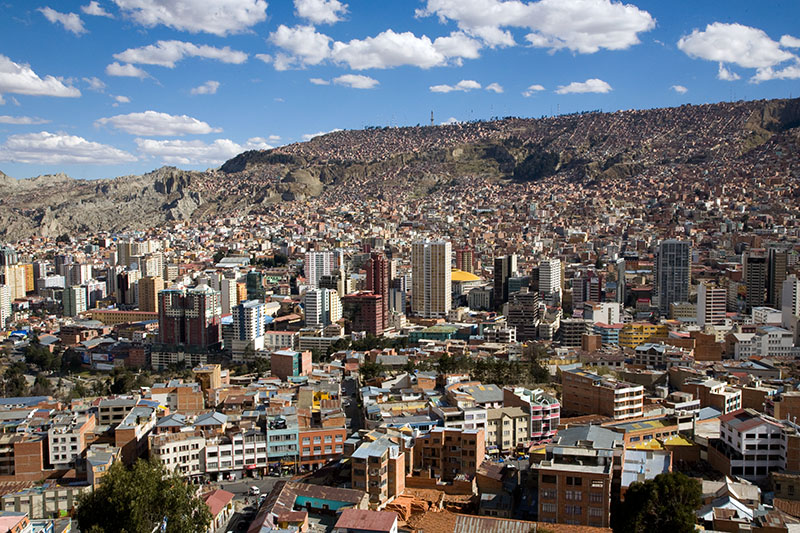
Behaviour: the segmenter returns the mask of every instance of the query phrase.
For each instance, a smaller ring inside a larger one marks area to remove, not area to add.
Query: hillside
[[[579,114],[538,119],[507,118],[493,121],[426,127],[384,128],[334,132],[308,141],[265,151],[245,152],[209,172],[187,172],[168,166],[144,175],[93,181],[74,180],[62,174],[17,180],[0,173],[0,183],[5,193],[0,199],[0,239],[14,239],[36,234],[51,236],[106,230],[115,231],[147,227],[174,220],[203,219],[223,213],[239,215],[263,211],[276,202],[304,201],[313,198],[334,202],[347,198],[370,196],[402,199],[423,195],[433,190],[457,187],[460,180],[476,177],[487,178],[510,187],[533,186],[540,180],[570,180],[592,188],[614,180],[655,177],[666,179],[695,179],[712,171],[715,176],[753,172],[756,167],[760,176],[782,171],[797,179],[799,170],[786,161],[785,153],[798,153],[798,127],[800,123],[800,99],[725,103],[650,110]]]

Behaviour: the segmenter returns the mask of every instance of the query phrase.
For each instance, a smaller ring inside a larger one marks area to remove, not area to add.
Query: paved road
[[[348,375],[343,381],[342,384],[343,398],[349,398],[349,405],[344,408],[346,416],[351,420],[351,425],[350,429],[351,433],[355,433],[362,427],[361,412],[358,406],[358,388],[359,384],[358,379]]]
[[[221,488],[234,494],[234,499],[239,500],[248,497],[250,486],[258,486],[262,495],[268,494],[276,483],[281,480],[290,480],[292,477],[264,477],[260,479],[245,479],[237,481],[225,481],[218,484]]]

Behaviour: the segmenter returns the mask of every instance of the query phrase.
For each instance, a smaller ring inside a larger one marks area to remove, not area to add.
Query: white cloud
[[[217,91],[220,85],[220,82],[213,80],[209,80],[203,84],[190,90],[191,95],[197,95],[216,94]]]
[[[273,148],[263,138],[256,137],[249,139],[243,146],[229,139],[218,139],[208,143],[198,140],[187,141],[183,140],[173,140],[135,139],[139,152],[147,156],[159,159],[165,163],[185,165],[212,164],[220,164],[233,157],[247,150],[261,150]]]
[[[602,80],[594,78],[596,79],[588,79],[584,82],[573,82],[565,86],[559,86],[555,92],[558,94],[585,93],[608,93],[613,89],[609,84]]]
[[[51,121],[43,119],[34,117],[20,116],[16,116],[0,115],[0,124],[25,125],[36,125],[49,123]]]
[[[108,75],[122,77],[136,77],[141,79],[151,77],[147,72],[131,64],[121,64],[117,62],[113,62],[107,66],[105,70]]]
[[[312,84],[317,85],[329,85],[330,81],[320,78],[310,78],[309,80]]]
[[[752,82],[757,83],[770,80],[779,79],[800,79],[800,61],[796,61],[796,62],[781,69],[776,70],[770,67],[767,67],[762,69],[758,69],[755,75],[751,79]]]
[[[296,26],[292,28],[281,24],[276,31],[270,34],[269,40],[274,44],[289,53],[288,54],[280,53],[276,55],[273,62],[276,70],[285,70],[294,66],[317,65],[330,56],[330,48],[331,38],[323,34],[317,32],[313,26]]]
[[[347,12],[347,4],[343,4],[338,0],[294,0],[294,3],[297,16],[308,20],[315,24],[324,24],[322,23],[332,24],[341,20],[343,15]]]
[[[138,23],[147,27],[162,25],[178,30],[194,33],[207,33],[223,36],[233,33],[241,33],[266,19],[267,2],[261,0],[114,0],[116,5]]]
[[[116,102],[119,103],[130,103],[131,99],[129,97],[122,95],[118,95],[113,97]]]
[[[273,62],[273,58],[271,55],[267,54],[255,54],[255,58],[267,64],[269,64]]]
[[[790,35],[783,35],[780,40],[781,47],[790,48],[800,48],[800,38],[795,37]]]
[[[342,131],[340,128],[336,128],[328,131],[321,131],[316,133],[308,134],[304,134],[303,133],[302,138],[304,141],[308,141],[316,137],[317,137],[331,133]]]
[[[89,89],[94,91],[101,92],[105,91],[106,85],[103,81],[96,77],[89,77],[91,78],[83,77],[83,81],[87,83],[89,87]]]
[[[89,4],[81,7],[81,9],[85,14],[95,16],[100,16],[110,18],[114,18],[113,15],[106,11],[96,0],[92,0]]]
[[[94,122],[96,126],[108,125],[114,128],[134,135],[145,136],[181,136],[187,134],[205,134],[222,131],[221,129],[213,128],[207,123],[186,115],[173,115],[149,110],[142,113],[133,113],[102,118]]]
[[[475,50],[472,46],[456,47],[456,37],[440,38],[438,46],[425,35],[418,37],[411,32],[397,33],[390,29],[372,37],[368,37],[362,40],[354,39],[348,42],[338,42],[333,43],[332,56],[335,62],[345,64],[355,70],[377,68],[382,69],[410,65],[425,69],[448,64],[448,60],[475,57]]]
[[[719,65],[717,78],[724,81],[735,81],[740,79],[740,76],[736,73],[732,71],[725,67],[724,63],[720,62]]]
[[[448,119],[440,123],[440,125],[447,125],[458,124],[460,121],[454,117],[449,117]]]
[[[504,92],[503,88],[500,84],[495,82],[496,83],[492,83],[485,87],[486,91],[491,91],[499,94]]]
[[[539,84],[534,84],[529,86],[526,90],[521,93],[525,97],[530,97],[536,94],[537,93],[545,90],[545,87]]]
[[[281,140],[281,136],[273,134],[271,135],[269,135],[267,140],[268,140],[269,143],[275,143]]]
[[[29,65],[16,63],[0,53],[0,94],[10,93],[40,96],[69,97],[78,97],[82,95],[78,89],[64,84],[61,79],[48,75],[42,79],[33,71]]]
[[[672,88],[671,89],[677,93],[682,94],[688,93],[688,89],[684,86],[680,85],[674,85],[670,87]]]
[[[772,39],[762,30],[744,25],[715,22],[707,25],[704,31],[696,29],[689,35],[681,38],[677,44],[678,48],[690,57],[725,63],[731,63],[746,68],[760,68],[771,67],[795,57],[790,53],[781,49],[780,44]]]
[[[460,91],[467,92],[476,89],[481,89],[481,84],[473,80],[462,80],[454,85],[446,85],[446,84],[430,86],[429,91],[436,93],[447,93],[455,91]]]
[[[319,64],[327,59],[355,70],[382,69],[408,65],[425,69],[449,64],[460,65],[463,59],[473,59],[479,57],[480,43],[460,32],[454,32],[445,37],[440,37],[433,41],[425,35],[418,37],[410,32],[397,33],[390,29],[373,36],[362,39],[353,39],[347,42],[335,41],[330,37],[317,31],[313,26],[296,26],[291,28],[281,24],[270,36],[270,41],[282,50],[271,59],[277,71]]]
[[[125,151],[106,145],[89,141],[81,137],[60,133],[52,133],[44,131],[37,133],[10,135],[0,149],[0,160],[28,164],[114,164],[137,161],[136,157]]]
[[[379,85],[379,81],[368,76],[352,74],[346,74],[335,78],[332,80],[334,84],[359,89],[371,89]]]
[[[49,7],[46,7],[37,9],[52,23],[57,23],[62,25],[67,30],[78,36],[87,32],[79,15],[72,13],[61,13]]]
[[[187,57],[199,57],[218,60],[225,63],[236,64],[244,63],[249,55],[241,51],[233,50],[227,46],[221,48],[205,45],[198,45],[188,42],[173,40],[171,41],[159,41],[155,44],[137,48],[128,49],[120,53],[114,54],[114,58],[125,63],[155,65],[171,68],[175,67],[175,63]]]
[[[600,49],[621,50],[639,43],[638,34],[655,28],[655,21],[649,13],[633,5],[607,0],[542,0],[534,2],[526,2],[519,0],[427,0],[425,8],[417,10],[417,16],[437,15],[441,22],[455,21],[461,30],[484,41],[489,46],[512,46],[516,43],[508,28],[523,28],[531,31],[526,38],[531,45],[556,50],[565,48],[580,53],[594,53]]]

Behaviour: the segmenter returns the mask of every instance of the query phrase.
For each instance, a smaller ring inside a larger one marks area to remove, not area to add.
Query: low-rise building
[[[643,413],[644,386],[602,377],[580,369],[564,371],[562,377],[563,392],[562,397],[563,401],[562,410],[571,415],[601,414],[619,420],[641,417]]]
[[[483,430],[464,430],[452,428],[435,427],[428,433],[417,438],[414,447],[414,470],[416,474],[445,481],[451,481],[461,476],[465,476],[469,479],[473,478],[485,458],[486,448],[486,438]],[[523,413],[519,418],[525,418]]]

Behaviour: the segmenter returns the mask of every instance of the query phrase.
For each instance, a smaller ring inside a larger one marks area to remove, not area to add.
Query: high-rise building
[[[475,270],[474,263],[474,252],[469,246],[460,248],[455,251],[456,257],[456,269],[465,271],[473,274]]]
[[[306,292],[304,296],[304,305],[305,321],[307,326],[318,327],[326,326],[332,323],[338,322],[342,316],[342,310],[341,301],[336,290],[321,288],[323,289],[311,289]]]
[[[689,300],[689,291],[691,276],[691,249],[690,242],[670,239],[661,242],[658,247],[656,266],[656,280],[659,311],[664,317],[668,314],[670,303],[685,302]]]
[[[232,314],[235,339],[242,341],[251,341],[263,336],[266,328],[267,321],[266,304],[257,300],[250,300],[238,304],[232,308]]]
[[[540,261],[538,274],[539,286],[539,292],[545,295],[551,295],[561,291],[561,261],[557,258]]]
[[[264,276],[262,272],[254,270],[252,270],[247,273],[246,278],[247,300],[265,300],[266,296],[266,291],[264,285]]]
[[[789,256],[788,250],[778,248],[775,246],[769,246],[768,251],[767,293],[767,305],[780,310],[782,303],[782,285],[787,276],[787,271]]]
[[[92,265],[83,263],[73,263],[71,264],[65,265],[64,270],[65,281],[67,285],[79,285],[83,284],[90,279],[92,279]]]
[[[130,306],[138,304],[138,292],[136,289],[138,281],[141,279],[141,271],[137,270],[126,270],[121,272],[117,276],[117,285],[116,298],[118,305]]]
[[[5,328],[12,314],[12,301],[10,288],[6,285],[0,283],[0,328]]]
[[[788,329],[792,329],[793,317],[800,316],[800,280],[797,276],[791,275],[782,283],[781,313],[782,311],[782,327]]]
[[[452,306],[451,280],[451,243],[447,241],[430,242],[426,241],[420,241],[412,244],[412,313],[425,318],[446,317]]]
[[[508,325],[516,328],[517,339],[520,341],[528,341],[537,338],[538,328],[540,320],[539,310],[540,302],[538,293],[524,290],[511,295],[507,308],[506,313]]]
[[[222,315],[226,315],[231,313],[234,306],[238,304],[237,289],[237,283],[235,279],[223,278],[220,283]]]
[[[330,251],[324,251],[322,252],[307,252],[305,255],[305,275],[308,284],[316,288],[319,286],[319,281],[322,276],[330,275],[338,269],[337,262],[343,265],[343,256],[339,253],[336,254]]]
[[[74,317],[87,310],[87,304],[86,291],[85,287],[79,286],[70,286],[64,290],[62,299],[63,311],[64,316]]]
[[[698,288],[697,317],[697,322],[700,327],[711,326],[724,325],[726,316],[727,289],[714,286],[702,281]]]
[[[368,291],[382,296],[381,302],[382,304],[382,317],[381,321],[385,327],[388,320],[389,286],[389,262],[383,253],[373,252],[370,257],[365,266],[366,270],[366,287]]]
[[[744,268],[744,278],[746,286],[746,302],[748,309],[766,305],[766,295],[768,271],[768,255],[766,251],[762,249],[750,250],[743,254]]]
[[[342,300],[342,315],[347,321],[350,332],[366,331],[369,334],[375,336],[382,335],[386,327],[383,310],[384,308],[382,295],[363,292],[346,295]]]
[[[106,298],[107,294],[106,286],[105,282],[97,280],[90,280],[82,285],[86,290],[87,298],[87,309],[93,309],[97,307],[98,301]]]
[[[220,313],[221,315],[220,294],[205,284],[197,287],[188,289],[170,289],[159,292],[159,329],[160,341],[164,344],[204,348],[217,344],[221,339]]]
[[[18,256],[16,252],[13,247],[7,246],[0,246],[0,267],[5,266],[10,266],[18,264]]]
[[[164,280],[159,276],[148,276],[140,279],[138,283],[138,294],[139,310],[149,312],[158,312],[158,293],[164,289]]]
[[[625,304],[627,287],[625,275],[626,273],[626,260],[623,258],[619,258],[616,263],[617,277],[616,301],[624,306]]]
[[[573,296],[573,309],[580,309],[585,302],[602,302],[602,290],[603,276],[592,270],[577,272],[572,282]]]
[[[504,303],[508,302],[509,294],[509,290],[508,279],[517,274],[517,258],[516,253],[504,256],[494,258],[494,307],[499,310]]]

